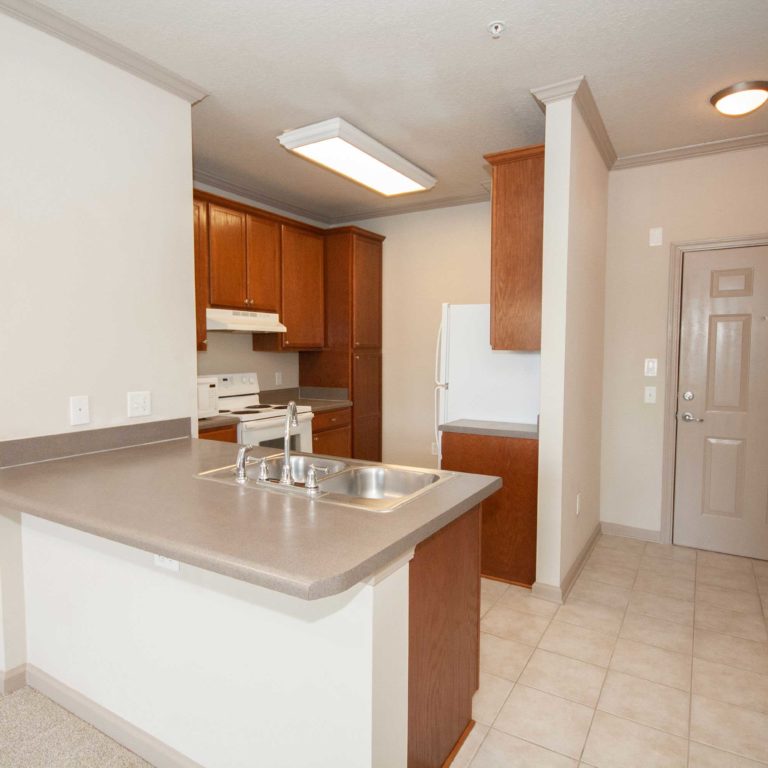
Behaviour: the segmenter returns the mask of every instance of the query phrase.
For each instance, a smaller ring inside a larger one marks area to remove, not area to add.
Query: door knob
[[[694,415],[690,412],[685,412],[681,414],[681,419],[686,422],[703,422],[704,419],[694,417]]]

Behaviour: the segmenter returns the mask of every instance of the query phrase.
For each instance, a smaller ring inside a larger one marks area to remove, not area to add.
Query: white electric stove
[[[216,390],[219,414],[237,417],[240,422],[238,426],[238,443],[257,445],[283,449],[287,405],[262,403],[258,375],[254,372],[244,373],[220,374],[216,378]],[[291,428],[291,449],[310,453],[312,449],[312,434],[311,423],[313,415],[309,406],[297,405],[298,425]],[[199,377],[207,380],[212,377]],[[268,392],[263,396],[268,398]]]

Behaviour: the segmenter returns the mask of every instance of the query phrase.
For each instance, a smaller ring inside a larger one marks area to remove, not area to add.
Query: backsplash
[[[256,371],[259,376],[259,382],[262,390],[269,390],[299,387],[299,356],[297,352],[253,352],[252,347],[252,334],[246,333],[208,332],[208,351],[197,353],[198,375],[205,375],[237,372]],[[282,382],[277,381],[276,374],[282,374]]]

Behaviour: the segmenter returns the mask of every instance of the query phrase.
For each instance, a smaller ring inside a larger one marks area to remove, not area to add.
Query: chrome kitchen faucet
[[[290,401],[287,406],[285,426],[284,445],[284,461],[281,474],[280,484],[287,485],[293,485],[293,480],[290,463],[291,449],[290,441],[291,439],[291,427],[298,427],[298,421],[296,405],[295,401]]]

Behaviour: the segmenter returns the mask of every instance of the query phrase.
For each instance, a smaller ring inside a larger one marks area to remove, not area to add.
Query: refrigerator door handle
[[[439,381],[440,371],[440,356],[443,328],[442,321],[439,326],[436,339],[435,358],[435,376],[434,374],[435,385],[439,387],[444,385]]]

